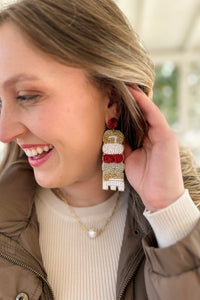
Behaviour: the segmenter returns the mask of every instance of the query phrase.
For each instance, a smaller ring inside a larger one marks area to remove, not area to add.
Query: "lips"
[[[44,162],[48,160],[51,155],[54,148],[53,145],[47,144],[45,145],[21,145],[21,147],[24,151],[25,153],[28,157],[29,162],[32,167],[36,167],[41,166]]]

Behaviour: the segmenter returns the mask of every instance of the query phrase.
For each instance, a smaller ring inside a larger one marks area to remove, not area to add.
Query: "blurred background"
[[[131,24],[140,37],[142,42],[148,51],[155,65],[156,75],[153,100],[160,108],[167,119],[170,125],[177,134],[181,145],[192,148],[197,164],[200,165],[200,0],[115,0],[115,1],[128,18]],[[16,1],[14,0],[0,0],[0,8],[8,3]],[[0,142],[0,155],[2,146]]]
[[[156,75],[153,100],[160,108],[167,119],[170,125],[178,135],[181,145],[191,147],[195,156],[197,164],[200,165],[200,0],[115,0],[115,1],[127,17],[135,30],[139,35],[145,47],[148,51],[155,65]]]

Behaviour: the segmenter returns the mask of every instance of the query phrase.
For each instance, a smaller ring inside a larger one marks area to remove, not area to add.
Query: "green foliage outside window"
[[[198,61],[192,61],[190,64],[190,71],[187,77],[188,87],[189,85],[188,102],[188,112],[190,119],[190,124],[194,129],[198,129],[199,131],[200,125],[200,99],[200,62]]]
[[[164,64],[160,66],[156,66],[156,77],[155,81],[154,90],[153,100],[156,105],[160,108],[162,112],[165,116],[169,124],[172,126],[177,122],[178,116],[177,100],[178,96],[178,68],[171,62],[165,62]]]

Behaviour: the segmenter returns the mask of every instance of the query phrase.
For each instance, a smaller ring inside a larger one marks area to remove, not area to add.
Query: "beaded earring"
[[[124,149],[123,143],[124,139],[124,136],[122,132],[118,130],[114,130],[116,129],[118,124],[118,119],[113,118],[108,121],[107,126],[109,130],[106,130],[103,136],[103,141],[104,143],[102,149],[103,153],[102,162],[103,180],[102,185],[103,190],[109,190],[107,189],[115,190],[124,191],[125,187],[124,180],[124,157],[123,153]]]

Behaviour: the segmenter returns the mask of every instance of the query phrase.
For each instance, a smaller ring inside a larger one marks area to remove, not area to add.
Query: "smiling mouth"
[[[23,149],[26,155],[30,158],[34,160],[40,159],[41,158],[48,154],[54,147],[51,145],[43,145],[45,146],[40,146],[32,148],[25,148]]]

